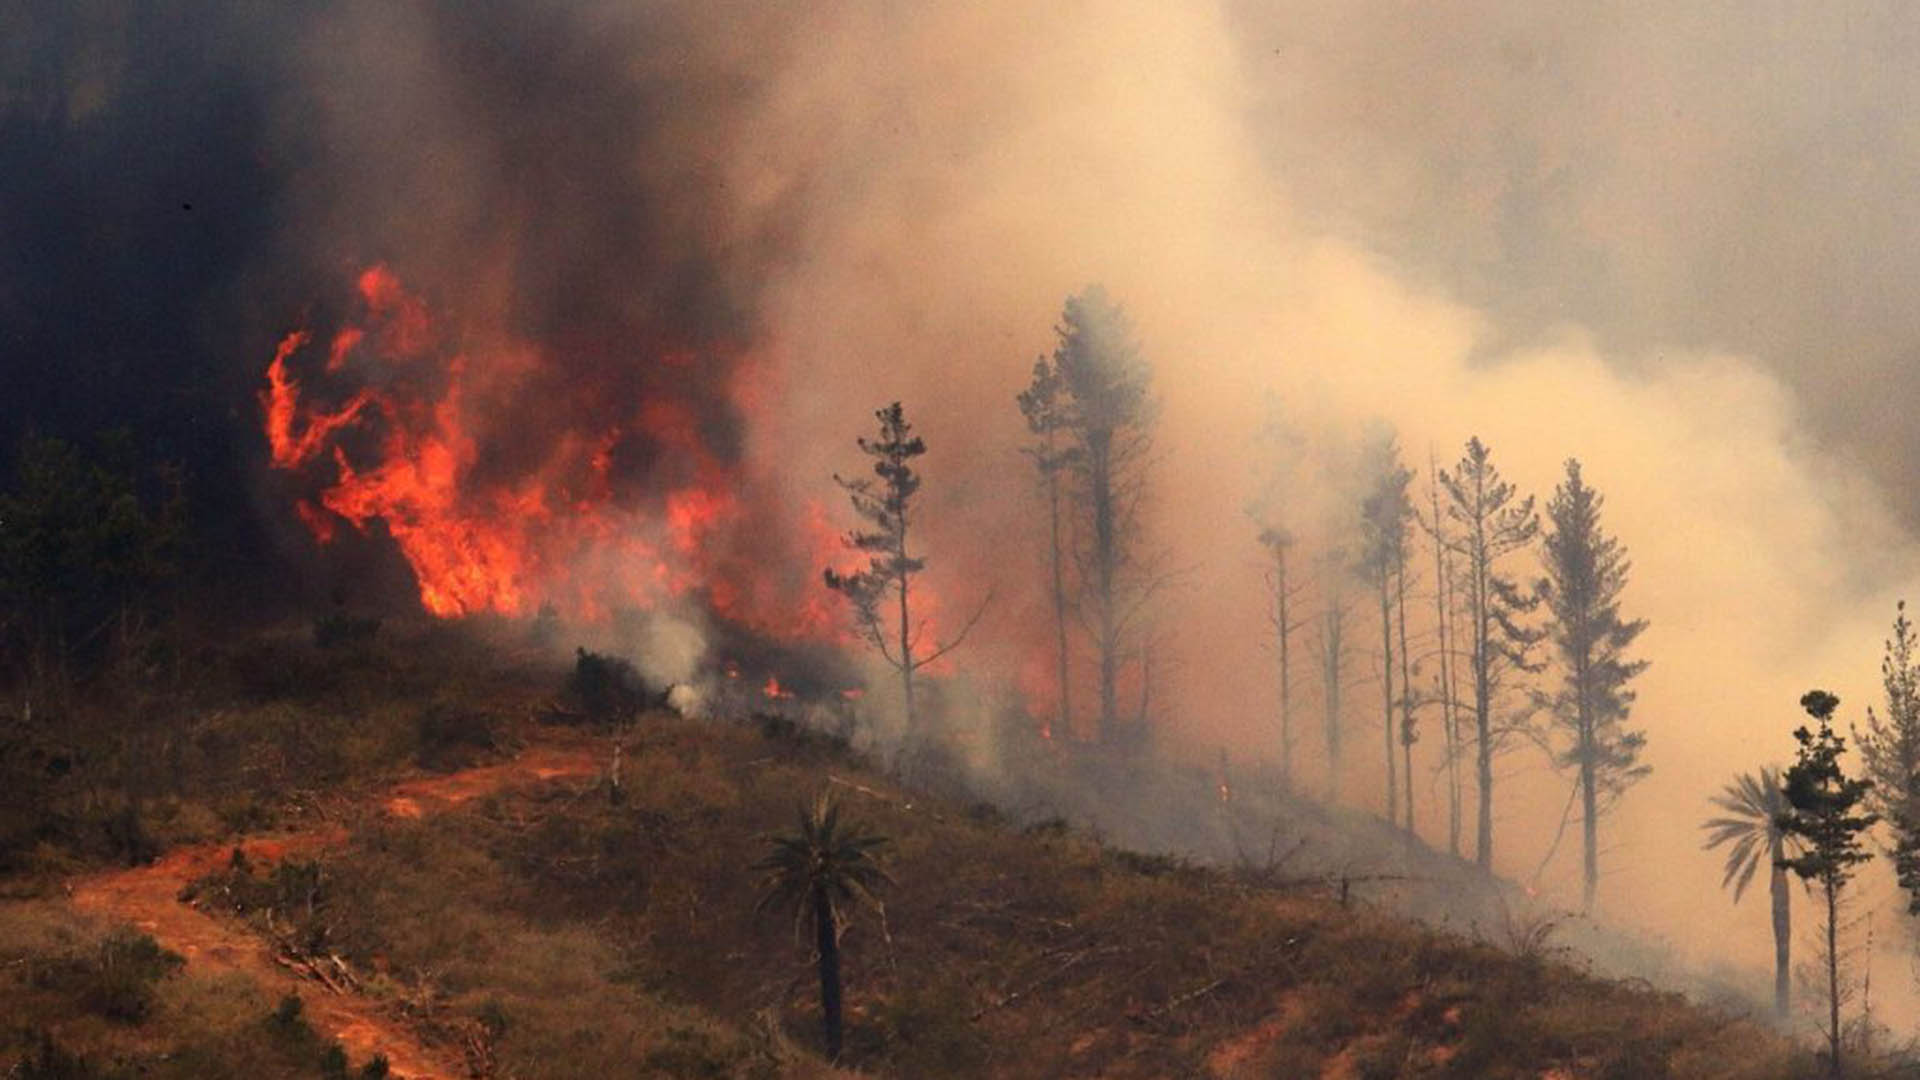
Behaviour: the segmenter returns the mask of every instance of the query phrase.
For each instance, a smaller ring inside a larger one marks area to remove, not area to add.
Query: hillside
[[[1297,833],[1340,829],[1338,818],[1273,823],[1258,857],[1215,868],[1119,846],[1057,817],[1011,819],[987,803],[905,787],[841,742],[778,715],[699,720],[656,709],[615,725],[540,723],[565,671],[521,658],[476,673],[477,645],[427,642],[332,654],[292,640],[274,643],[273,685],[210,684],[172,741],[183,763],[216,746],[240,746],[222,768],[182,766],[182,787],[142,803],[159,859],[130,869],[42,844],[38,858],[14,867],[0,921],[0,1059],[16,1077],[400,1075],[806,1077],[838,1074],[820,1058],[813,956],[790,913],[756,913],[756,862],[800,807],[826,791],[891,842],[881,906],[853,910],[843,937],[849,1034],[840,1072],[893,1077],[1792,1077],[1811,1073],[1811,1058],[1761,1026],[1640,984],[1599,979],[1555,943],[1552,922],[1520,918],[1442,933],[1368,902],[1363,883],[1287,861]],[[1241,836],[1249,794],[1222,791],[1202,835]],[[284,750],[324,735],[341,755],[289,771]],[[212,813],[251,775],[253,810]],[[611,798],[606,774],[618,745],[622,798]],[[1158,815],[1177,811],[1162,780]]]

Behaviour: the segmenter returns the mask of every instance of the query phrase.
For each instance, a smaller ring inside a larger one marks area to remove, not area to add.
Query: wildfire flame
[[[329,338],[320,364],[313,331],[297,329],[282,338],[268,367],[261,399],[272,466],[311,485],[294,510],[322,545],[334,541],[341,521],[364,534],[379,521],[412,569],[424,609],[442,618],[485,613],[526,616],[548,605],[574,618],[594,620],[624,607],[650,608],[663,599],[696,595],[725,619],[789,638],[836,639],[843,623],[814,577],[823,537],[837,538],[816,506],[802,518],[805,561],[746,557],[742,535],[764,549],[766,529],[742,502],[742,468],[707,447],[695,409],[666,391],[647,395],[624,422],[577,426],[577,418],[515,415],[515,398],[543,367],[542,349],[516,341],[469,342],[446,325],[384,264],[358,274],[351,316]],[[489,467],[487,449],[504,425],[551,424],[540,458],[507,471]],[[617,457],[632,438],[643,439],[648,456],[670,458],[669,480],[636,492],[616,479]],[[656,360],[679,373],[700,363],[693,352],[673,349]]]

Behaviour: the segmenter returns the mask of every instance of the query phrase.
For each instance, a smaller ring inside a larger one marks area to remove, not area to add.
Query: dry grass
[[[855,911],[845,933],[849,1067],[870,1076],[941,1077],[1609,1077],[1758,1080],[1808,1075],[1812,1060],[1765,1028],[1641,986],[1596,979],[1562,963],[1549,926],[1520,926],[1513,949],[1427,929],[1260,874],[1213,871],[1168,857],[1119,851],[1055,823],[1019,831],[984,806],[908,792],[833,741],[781,723],[710,724],[650,713],[632,728],[592,737],[625,740],[623,801],[593,783],[563,781],[486,797],[417,819],[349,814],[349,844],[319,857],[311,911],[263,865],[226,884],[255,928],[340,954],[383,1008],[497,1076],[823,1077],[837,1074],[819,1059],[813,957],[790,917],[756,915],[753,863],[802,806],[826,788],[893,843],[884,909]],[[259,659],[229,662],[231,706],[204,711],[181,732],[184,776],[226,776],[156,808],[154,827],[170,838],[218,836],[286,816],[288,790],[367,789],[411,760],[451,763],[421,750],[425,731],[467,759],[536,735],[506,720],[473,737],[472,712],[524,713],[555,685],[518,672],[454,679],[461,647],[440,643],[417,653],[323,656],[286,641]],[[94,1075],[314,1077],[318,1042],[268,1018],[276,1006],[245,984],[180,975],[158,981],[152,1010],[136,1023],[90,1013],[79,991],[30,976],[58,960],[85,961],[111,931],[44,901],[0,907],[0,1068],[35,1052],[28,1032],[45,1032],[95,1065]],[[345,800],[330,790],[317,797],[337,819]]]
[[[617,807],[590,785],[508,793],[436,819],[363,824],[349,849],[331,858],[330,936],[360,964],[385,969],[394,996],[449,1031],[494,1008],[509,1018],[497,1042],[501,1065],[522,1076],[579,1075],[641,1061],[663,1076],[791,1076],[817,1043],[812,958],[790,920],[755,916],[752,862],[802,803],[827,786],[894,843],[884,911],[856,912],[846,934],[848,1064],[870,1074],[907,1077],[1177,1076],[1536,1077],[1553,1068],[1580,1077],[1789,1077],[1803,1074],[1806,1057],[1764,1029],[1644,988],[1595,979],[1556,962],[1544,929],[1522,955],[1306,894],[1258,888],[1177,860],[1114,851],[1073,830],[1011,831],[980,810],[906,793],[844,752],[781,734],[650,716],[628,754],[627,800]]]

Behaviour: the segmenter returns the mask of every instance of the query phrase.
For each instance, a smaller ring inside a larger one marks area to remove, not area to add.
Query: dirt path
[[[469,1075],[457,1050],[425,1044],[407,1025],[384,1013],[379,1003],[355,994],[332,992],[316,981],[300,978],[277,963],[269,944],[242,928],[178,900],[187,883],[226,866],[236,846],[256,861],[275,862],[290,855],[312,853],[344,843],[347,831],[336,825],[300,832],[256,835],[239,841],[176,849],[150,865],[86,877],[71,883],[71,901],[77,909],[131,923],[187,959],[189,969],[205,974],[240,973],[254,980],[274,999],[297,991],[305,1004],[305,1016],[318,1033],[338,1040],[356,1062],[384,1053],[395,1077],[417,1080],[455,1080]],[[441,775],[416,777],[395,785],[378,801],[385,813],[416,819],[496,791],[537,782],[596,776],[601,767],[584,742],[531,747],[507,762]]]

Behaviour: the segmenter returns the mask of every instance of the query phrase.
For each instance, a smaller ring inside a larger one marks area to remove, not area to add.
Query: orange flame
[[[422,607],[441,618],[481,613],[524,615],[549,605],[585,620],[699,591],[717,614],[784,637],[837,638],[839,630],[811,568],[786,580],[763,559],[728,554],[736,534],[765,532],[743,503],[741,471],[705,448],[699,419],[687,405],[665,393],[638,403],[631,424],[658,453],[674,459],[670,480],[643,500],[619,499],[614,489],[615,452],[625,432],[619,424],[574,431],[558,416],[542,462],[528,462],[512,479],[482,478],[493,423],[543,361],[540,349],[513,341],[463,349],[390,268],[378,264],[357,275],[355,315],[329,339],[320,373],[327,384],[347,383],[351,391],[337,407],[316,404],[293,369],[314,338],[306,328],[285,335],[274,352],[261,398],[271,465],[316,485],[293,506],[316,541],[331,543],[342,520],[362,532],[381,522],[416,575]],[[678,369],[696,364],[696,355],[682,349],[659,360]]]

